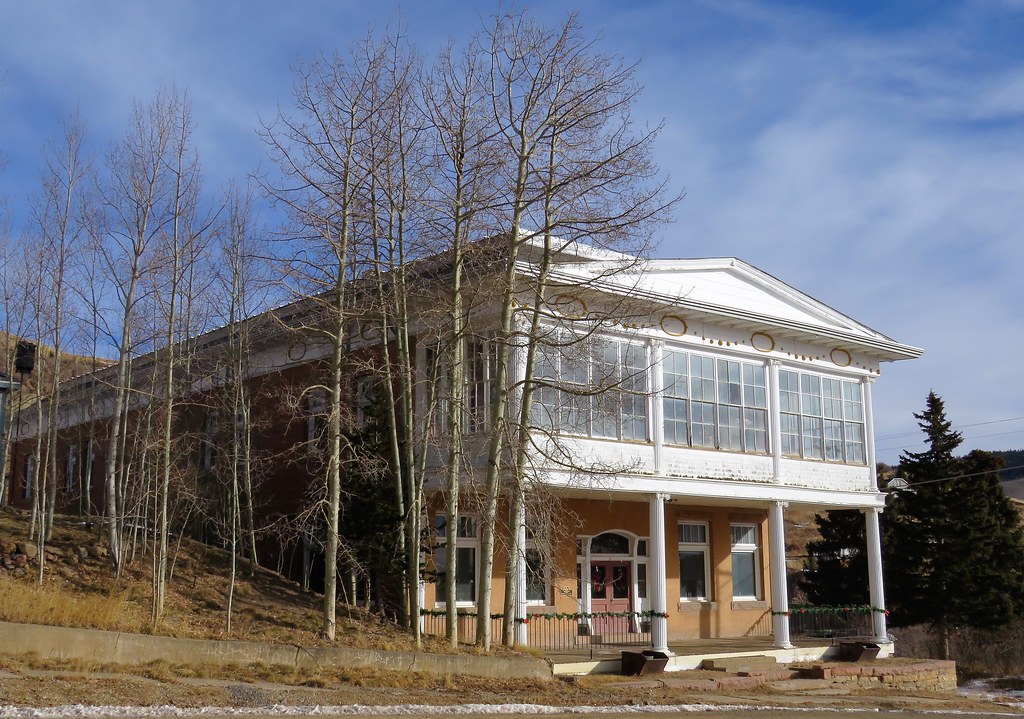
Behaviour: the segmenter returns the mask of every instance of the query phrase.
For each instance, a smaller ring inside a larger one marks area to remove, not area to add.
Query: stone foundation
[[[905,691],[923,691],[954,692],[957,687],[956,666],[954,661],[927,660],[918,663],[902,664],[870,664],[862,665],[843,663],[832,663],[818,664],[802,671],[804,677],[828,680],[835,685],[851,685],[863,688],[881,688]]]

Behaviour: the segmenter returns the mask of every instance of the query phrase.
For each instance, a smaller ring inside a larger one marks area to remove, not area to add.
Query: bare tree
[[[124,139],[108,154],[106,182],[100,188],[105,215],[105,224],[97,229],[97,250],[101,253],[105,270],[113,280],[117,316],[110,339],[116,348],[117,360],[114,373],[105,470],[105,501],[112,568],[118,576],[122,568],[123,492],[127,475],[124,464],[124,445],[129,414],[133,360],[143,343],[133,333],[138,323],[140,303],[147,299],[146,279],[159,239],[177,215],[169,209],[174,203],[175,185],[168,168],[176,166],[171,153],[177,130],[176,115],[180,100],[171,94],[163,93],[147,106],[135,104]]]
[[[228,486],[228,520],[225,535],[231,554],[229,590],[226,615],[226,631],[230,635],[232,627],[232,612],[237,573],[237,556],[247,556],[249,576],[253,574],[257,561],[257,533],[254,488],[257,462],[253,446],[254,422],[251,354],[254,350],[252,319],[265,304],[268,282],[259,233],[254,230],[254,211],[251,191],[231,184],[226,191],[223,216],[216,238],[216,285],[215,302],[227,336],[226,350],[217,360],[224,365],[224,381],[216,406],[222,409],[231,427],[222,465]]]
[[[205,233],[210,222],[201,216],[199,205],[201,188],[198,164],[191,142],[192,122],[188,99],[170,95],[161,120],[168,123],[165,170],[168,187],[168,204],[164,211],[167,216],[156,245],[157,267],[151,276],[158,328],[153,328],[161,346],[153,355],[162,365],[153,398],[160,406],[161,427],[157,444],[159,450],[157,491],[154,517],[157,545],[154,557],[152,624],[156,627],[162,619],[167,585],[172,479],[178,462],[177,451],[181,444],[174,428],[178,405],[191,390],[187,366],[193,346],[191,338],[197,334],[194,313],[196,302],[196,275],[203,260]],[[184,390],[179,387],[179,370],[185,374]]]
[[[48,364],[36,383],[38,416],[37,451],[37,486],[33,506],[40,510],[37,537],[39,549],[39,577],[41,582],[45,566],[45,544],[52,532],[54,511],[57,502],[59,389],[63,376],[63,356],[66,350],[65,336],[72,313],[68,305],[70,265],[82,248],[84,238],[80,207],[82,188],[89,169],[83,156],[84,126],[76,115],[64,122],[61,141],[51,143],[46,154],[40,196],[34,207],[35,224],[38,234],[34,244],[37,250],[37,297],[35,303],[37,337],[49,346],[40,350],[38,360]],[[45,422],[42,414],[45,405]]]
[[[305,318],[293,320],[299,331],[326,350],[327,356],[323,382],[309,391],[324,391],[327,402],[326,453],[323,508],[325,531],[325,583],[322,634],[330,640],[335,639],[342,467],[345,452],[342,422],[348,412],[343,375],[352,328],[348,286],[354,277],[357,256],[353,249],[364,198],[366,165],[359,156],[364,152],[367,99],[372,89],[372,43],[358,47],[349,60],[323,58],[299,70],[294,94],[298,117],[279,115],[274,123],[265,125],[262,135],[284,177],[281,183],[264,182],[265,189],[284,204],[299,234],[292,241],[294,250],[284,265],[286,280],[306,311]]]
[[[430,405],[437,405],[445,412],[443,420],[432,431],[446,445],[445,492],[445,576],[446,636],[452,648],[458,646],[457,594],[457,531],[460,502],[460,484],[463,479],[463,443],[465,400],[465,369],[469,314],[472,307],[464,287],[467,258],[475,232],[486,225],[478,219],[493,199],[493,176],[496,165],[493,125],[489,121],[483,82],[483,59],[472,48],[460,53],[450,44],[441,53],[424,85],[423,93],[432,132],[434,163],[428,199],[431,209],[428,231],[450,260],[450,275],[447,282],[447,328],[438,333],[438,347],[427,367]],[[436,411],[430,407],[423,410],[426,421],[430,421]]]
[[[595,245],[645,245],[652,224],[663,217],[675,198],[667,197],[650,158],[655,131],[633,131],[629,110],[638,92],[631,67],[599,52],[592,41],[584,37],[574,15],[554,31],[538,25],[525,15],[498,18],[489,34],[489,89],[494,120],[508,158],[504,194],[505,238],[500,317],[496,335],[495,395],[491,408],[491,439],[488,451],[481,550],[481,597],[478,606],[477,642],[486,648],[490,643],[490,595],[500,477],[508,478],[511,508],[509,557],[516,562],[523,556],[524,474],[530,441],[530,410],[536,349],[549,331],[542,327],[542,313],[558,316],[548,309],[549,274],[556,258],[583,238]],[[506,597],[505,642],[511,642],[520,587],[514,585],[519,572],[510,572]],[[513,400],[513,358],[519,354],[518,408]],[[517,321],[524,285],[530,289],[525,318]],[[506,442],[512,443],[507,471],[503,472]],[[600,318],[589,317],[591,328],[600,324]],[[520,269],[524,261],[531,267],[525,273]],[[610,271],[629,269],[618,265]]]

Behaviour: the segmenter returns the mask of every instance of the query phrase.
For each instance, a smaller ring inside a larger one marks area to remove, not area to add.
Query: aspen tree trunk
[[[135,106],[125,138],[110,157],[110,184],[104,191],[104,203],[112,216],[106,244],[103,251],[112,276],[116,277],[120,313],[117,335],[117,361],[113,385],[113,399],[104,476],[108,539],[112,569],[118,577],[123,567],[121,528],[124,515],[125,487],[129,479],[123,462],[128,416],[133,347],[133,327],[143,276],[148,270],[146,263],[156,235],[167,224],[167,217],[162,214],[165,193],[164,174],[167,164],[166,154],[173,130],[168,118],[169,108],[177,99],[160,96],[147,107]]]
[[[465,427],[466,347],[468,308],[463,285],[467,250],[475,215],[489,199],[480,187],[491,182],[495,163],[488,155],[490,136],[483,129],[488,122],[481,104],[485,98],[480,85],[480,57],[468,51],[457,64],[450,46],[441,53],[424,88],[426,103],[435,134],[436,151],[441,167],[436,183],[441,187],[442,233],[450,237],[452,276],[447,290],[449,329],[440,333],[432,382],[434,402],[442,395],[440,377],[444,378],[446,406],[444,426],[436,433],[446,445],[447,459],[445,470],[445,583],[446,637],[452,649],[459,646],[456,579],[458,572],[457,532],[464,459],[463,434]],[[433,408],[424,410],[433,414]]]
[[[158,442],[160,455],[154,523],[157,534],[155,584],[152,617],[153,626],[157,627],[163,618],[168,578],[171,486],[176,464],[175,456],[178,443],[174,430],[174,422],[178,409],[178,372],[180,364],[187,378],[193,342],[191,335],[195,297],[195,274],[201,249],[201,235],[207,227],[197,224],[196,205],[200,189],[200,178],[191,142],[192,124],[189,98],[171,97],[164,110],[169,133],[168,150],[172,156],[167,164],[171,179],[168,229],[162,236],[166,277],[163,282],[166,297],[155,323],[163,325],[163,352],[164,362],[163,371],[159,389],[154,387],[153,397],[162,396],[162,424]]]

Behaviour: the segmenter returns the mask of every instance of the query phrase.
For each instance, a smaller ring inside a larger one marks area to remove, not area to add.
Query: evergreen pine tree
[[[866,548],[866,527],[864,515],[858,510],[833,510],[824,515],[814,515],[821,538],[808,543],[807,548],[812,561],[812,568],[799,583],[811,604],[822,606],[830,605],[869,604],[869,590]]]
[[[946,418],[942,399],[930,392],[923,412],[914,414],[926,436],[927,449],[919,453],[903,452],[899,472],[910,486],[894,495],[885,516],[886,588],[894,625],[931,624],[939,641],[941,656],[948,659],[950,632],[958,626],[997,628],[1024,612],[1024,549],[1019,518],[1003,494],[998,479],[999,460],[986,452],[973,452],[960,460],[953,454],[963,439]]]

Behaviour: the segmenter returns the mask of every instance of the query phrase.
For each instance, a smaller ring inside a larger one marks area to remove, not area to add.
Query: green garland
[[[420,616],[442,617],[446,617],[447,613],[445,609],[431,610],[420,608]],[[474,611],[460,609],[456,611],[457,617],[461,618],[465,617],[470,618],[476,618],[479,614]],[[495,613],[490,615],[490,619],[502,619],[505,615],[502,613]]]
[[[665,612],[658,612],[651,610],[645,610],[640,612],[595,612],[547,613],[527,614],[525,618],[516,618],[517,623],[526,624],[535,619],[543,619],[549,621],[555,619],[569,619],[578,621],[596,618],[663,618],[667,619],[669,615]]]
[[[890,614],[889,610],[883,608],[866,605],[828,606],[795,605],[785,612],[773,611],[770,613],[774,616],[782,615],[789,616],[796,614],[825,615],[843,615],[851,613],[883,613],[886,617]]]
[[[526,618],[517,618],[515,622],[526,624],[532,619],[557,620],[584,620],[596,618],[669,618],[667,612],[656,612],[652,610],[645,610],[640,612],[598,612],[594,613],[582,612],[564,612],[527,614]],[[447,616],[445,609],[432,610],[420,608],[420,616],[443,617]],[[468,610],[459,610],[455,613],[459,617],[475,618],[479,615],[474,611]],[[504,619],[504,613],[490,614],[490,619]]]

